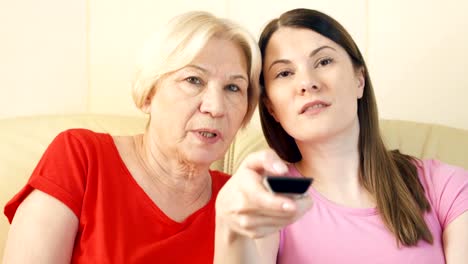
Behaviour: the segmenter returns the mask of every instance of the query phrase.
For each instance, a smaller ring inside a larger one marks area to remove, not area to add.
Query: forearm
[[[236,264],[241,263],[245,264],[254,263],[256,264],[261,263],[259,253],[256,246],[254,239],[244,236],[233,231],[224,226],[218,222],[216,226],[215,241],[215,245],[214,264],[227,264],[234,263]]]
[[[48,194],[35,190],[24,200],[18,208],[9,231],[8,237],[4,251],[3,264],[12,263],[16,264],[21,263],[69,263],[72,256],[74,243],[79,224],[79,220],[69,208],[58,200]]]
[[[451,222],[448,226],[444,231],[443,239],[444,241],[444,251],[447,264],[456,264],[467,263],[468,257],[468,210]]]

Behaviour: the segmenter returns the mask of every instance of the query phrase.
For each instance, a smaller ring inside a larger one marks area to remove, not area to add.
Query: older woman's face
[[[158,83],[150,105],[151,116],[150,131],[154,137],[159,149],[166,155],[173,156],[179,160],[193,163],[210,165],[214,161],[222,157],[239,129],[246,114],[248,105],[248,88],[249,84],[246,57],[240,47],[230,40],[214,37],[205,46],[190,64],[179,70],[170,74]]]

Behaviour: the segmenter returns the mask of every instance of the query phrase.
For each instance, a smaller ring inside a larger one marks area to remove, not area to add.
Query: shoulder
[[[416,165],[418,169],[418,172],[421,179],[426,185],[440,188],[444,187],[448,182],[455,182],[461,184],[468,182],[468,172],[463,168],[445,163],[438,160],[433,159],[419,160]]]
[[[85,129],[69,129],[58,134],[49,145],[42,157],[40,163],[46,162],[48,159],[52,166],[54,162],[67,163],[74,163],[78,162],[81,164],[86,164],[88,160],[93,160],[97,155],[101,155],[107,153],[112,153],[111,150],[113,145],[112,137],[108,134],[98,133]]]
[[[90,148],[95,147],[104,143],[112,143],[112,137],[108,134],[95,132],[87,129],[76,128],[74,129],[69,129],[62,132],[58,134],[52,142],[51,145],[58,145],[67,148]]]
[[[86,142],[93,141],[97,139],[101,139],[105,137],[110,137],[110,135],[102,133],[95,132],[91,130],[87,129],[79,128],[75,128],[73,129],[69,129],[62,132],[58,134],[56,138],[64,140],[68,140]]]
[[[459,215],[467,210],[468,210],[468,171],[460,167],[451,165],[437,160],[422,160],[417,163],[418,172],[423,186],[432,208],[433,208],[438,216],[440,224],[444,227]]]

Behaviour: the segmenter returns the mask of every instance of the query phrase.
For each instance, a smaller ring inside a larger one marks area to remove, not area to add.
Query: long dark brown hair
[[[398,150],[392,151],[387,150],[380,134],[378,113],[375,96],[368,71],[363,56],[352,38],[342,25],[329,16],[318,11],[306,9],[294,9],[283,14],[278,18],[271,21],[263,30],[259,40],[259,44],[263,59],[269,41],[273,34],[281,27],[309,29],[318,33],[340,45],[350,56],[354,69],[363,69],[365,80],[365,85],[362,98],[357,100],[360,131],[358,144],[360,157],[360,183],[376,198],[377,208],[385,225],[395,236],[398,242],[406,246],[415,246],[420,239],[433,243],[433,237],[423,217],[424,213],[431,209],[419,179],[416,165],[419,161],[414,157],[402,154]],[[259,107],[262,128],[268,143],[278,154],[283,159],[292,163],[300,161],[302,157],[295,141],[270,114],[267,109],[265,102],[268,96],[264,87],[264,78],[263,73],[260,78],[261,88]]]

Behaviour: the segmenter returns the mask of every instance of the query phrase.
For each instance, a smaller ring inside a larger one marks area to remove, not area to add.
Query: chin
[[[216,152],[217,151],[201,150],[191,150],[189,154],[188,152],[185,156],[187,160],[188,161],[195,164],[204,165],[210,166],[212,163],[222,158],[224,156],[223,155]]]
[[[325,138],[334,133],[334,130],[338,130],[337,129],[322,122],[323,123],[313,124],[308,124],[307,126],[295,127],[292,131],[288,131],[288,135],[289,134],[294,138],[301,141],[305,141]]]

